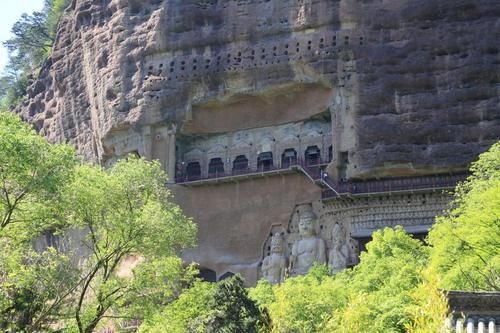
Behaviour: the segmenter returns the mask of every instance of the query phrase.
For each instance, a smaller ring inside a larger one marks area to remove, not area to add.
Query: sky
[[[13,25],[20,17],[22,13],[27,13],[29,14],[34,11],[40,11],[43,7],[44,0],[3,0],[2,3],[0,13],[0,41],[3,42],[11,37],[10,31]],[[0,48],[0,72],[3,72],[3,69],[7,62],[7,51],[2,44]]]

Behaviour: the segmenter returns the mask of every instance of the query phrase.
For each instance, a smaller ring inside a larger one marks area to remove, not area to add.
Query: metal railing
[[[200,174],[190,174],[183,172],[176,177],[176,183],[180,184],[207,180],[214,180],[230,178],[237,176],[248,175],[256,175],[271,172],[290,170],[299,167],[314,175],[314,179],[320,179],[320,170],[330,162],[329,160],[320,159],[316,159],[313,161],[306,161],[302,159],[298,159],[296,160],[288,160],[278,165],[272,165],[260,166],[255,168],[251,168],[247,166],[234,168],[229,172],[222,172],[208,173],[205,177]]]
[[[245,167],[233,169],[230,173],[222,172],[208,173],[206,177],[199,175],[191,175],[184,173],[175,178],[178,184],[204,181],[228,179],[248,175],[259,175],[281,171],[292,170],[298,170],[302,172],[315,183],[323,187],[322,194],[322,199],[330,199],[346,195],[352,195],[376,193],[385,193],[406,191],[427,190],[454,188],[457,183],[466,179],[467,174],[459,174],[439,175],[412,177],[406,177],[376,180],[356,180],[344,182],[334,182],[323,169],[331,160],[318,159],[313,161],[300,159],[289,160],[276,166],[275,165],[256,168]]]
[[[467,178],[468,174],[457,174],[453,175],[439,175],[415,177],[396,178],[379,180],[355,181],[335,183],[329,176],[323,177],[323,181],[336,191],[327,189],[322,192],[322,199],[327,199],[336,197],[340,195],[365,194],[373,193],[394,192],[404,191],[442,189],[451,188],[455,187],[457,183],[463,181]]]

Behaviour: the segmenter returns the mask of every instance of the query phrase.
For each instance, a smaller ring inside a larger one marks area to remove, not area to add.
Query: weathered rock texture
[[[490,0],[350,1],[286,0],[74,0],[61,23],[53,54],[41,72],[40,78],[32,88],[22,113],[53,141],[70,140],[88,158],[102,161],[113,155],[113,147],[103,144],[104,139],[129,128],[140,133],[143,126],[174,122],[182,125],[182,131],[193,133],[225,131],[243,127],[257,127],[298,120],[330,108],[334,114],[335,150],[348,152],[350,177],[366,177],[383,174],[446,171],[463,168],[499,136],[500,34],[500,4]]]
[[[131,152],[161,160],[170,176],[174,177],[177,137],[213,135],[304,121],[329,113],[332,125],[332,161],[329,174],[342,178],[372,178],[463,171],[477,155],[499,138],[500,126],[500,2],[490,0],[156,0],[74,0],[61,22],[52,55],[41,71],[39,80],[31,87],[28,100],[19,112],[51,140],[73,142],[86,158],[104,163]],[[179,202],[200,224],[200,250],[189,256],[220,273],[226,270],[243,272],[255,280],[264,242],[273,224],[286,225],[295,205],[319,200],[321,191],[302,176],[294,175],[197,188],[173,187]]]

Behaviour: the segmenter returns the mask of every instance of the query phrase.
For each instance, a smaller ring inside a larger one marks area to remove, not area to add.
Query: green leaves
[[[248,293],[243,285],[243,281],[239,275],[235,275],[218,283],[212,295],[208,301],[207,307],[209,310],[195,318],[190,323],[190,330],[197,332],[216,333],[227,333],[238,332],[255,333],[259,332],[259,328],[266,328],[268,323],[267,313],[261,311],[253,300],[248,297]]]
[[[197,325],[196,318],[203,318],[210,310],[209,304],[215,292],[216,285],[212,283],[196,281],[190,289],[185,289],[176,301],[168,305],[162,310],[153,316],[146,319],[145,323],[141,327],[139,332],[144,333],[161,333],[165,332],[174,333],[197,332],[193,327]]]
[[[16,116],[10,113],[0,112],[0,236],[16,237],[20,239],[29,237],[52,224],[57,223],[58,219],[56,205],[51,204],[57,200],[65,183],[71,179],[73,169],[77,161],[74,149],[66,145],[52,145],[33,131],[30,126],[24,123]]]
[[[0,78],[0,97],[3,109],[10,109],[19,103],[26,94],[35,72],[50,55],[57,31],[57,26],[64,10],[69,4],[70,0],[46,0],[45,5],[42,11],[36,11],[30,14],[23,13],[20,18],[13,26],[11,30],[13,37],[3,43],[9,52],[9,61],[6,67],[8,72]]]
[[[472,174],[466,182],[457,187],[452,207],[448,214],[437,218],[436,222],[429,235],[429,241],[433,248],[431,258],[431,266],[441,278],[440,287],[448,289],[481,290],[500,290],[500,143],[496,143],[486,152],[480,155],[479,160],[471,165]]]
[[[196,232],[196,228],[192,221],[184,216],[179,207],[169,202],[170,195],[165,186],[166,177],[158,162],[150,162],[130,156],[126,159],[118,162],[108,170],[92,166],[81,166],[77,168],[72,182],[67,184],[64,193],[64,199],[70,224],[88,231],[87,237],[83,244],[91,254],[81,268],[82,288],[78,290],[80,301],[75,309],[77,325],[81,332],[92,331],[105,313],[112,312],[114,317],[131,316],[138,319],[151,312],[153,308],[171,302],[182,287],[182,283],[188,276],[176,255],[180,249],[194,244]],[[87,305],[83,300],[95,293],[95,305]],[[136,258],[135,265],[126,268],[130,258]],[[95,313],[91,320],[87,322],[83,319],[90,313]],[[95,312],[89,311],[88,306],[95,307]],[[116,274],[124,270],[129,273]]]
[[[320,266],[314,268],[307,275],[290,278],[280,285],[271,287],[262,282],[250,293],[260,304],[268,308],[273,322],[273,332],[403,332],[406,325],[411,322],[411,312],[408,307],[413,301],[412,292],[423,280],[421,273],[427,262],[428,252],[422,243],[413,239],[400,228],[393,229],[387,228],[375,233],[372,240],[367,247],[367,251],[362,253],[360,263],[354,268],[330,276],[327,268]]]
[[[119,319],[141,319],[159,306],[163,306],[174,300],[183,288],[191,282],[194,274],[191,268],[185,269],[177,255],[181,249],[194,244],[196,236],[196,227],[171,200],[170,194],[165,185],[166,177],[159,164],[131,157],[118,162],[111,168],[106,170],[98,166],[80,165],[73,149],[66,145],[51,145],[11,113],[0,113],[0,247],[0,329],[11,329],[15,331],[49,331],[55,323],[81,333],[94,331],[106,315]],[[52,239],[48,244],[44,238]]]

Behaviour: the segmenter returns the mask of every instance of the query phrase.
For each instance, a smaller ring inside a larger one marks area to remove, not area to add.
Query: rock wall
[[[187,262],[194,261],[199,263],[201,267],[215,271],[218,279],[226,273],[242,273],[248,284],[254,284],[259,277],[259,266],[263,256],[265,243],[274,226],[282,226],[286,228],[294,212],[294,207],[298,204],[310,203],[319,199],[321,194],[320,189],[305,177],[297,174],[252,179],[236,183],[227,183],[214,186],[202,186],[190,188],[174,185],[176,200],[181,203],[185,213],[193,218],[198,224],[198,246],[182,255]]]
[[[40,73],[40,78],[30,89],[29,98],[19,112],[53,141],[72,141],[88,159],[104,161],[115,154],[113,146],[105,143],[106,139],[129,132],[142,133],[143,127],[177,123],[182,133],[212,133],[298,121],[330,109],[333,115],[335,162],[341,165],[340,153],[347,153],[349,177],[367,177],[400,174],[431,173],[462,169],[499,136],[500,38],[500,4],[487,0],[408,1],[388,0],[340,1],[292,0],[74,0],[61,22],[53,53]]]
[[[183,145],[189,146],[188,138],[221,137],[247,130],[257,133],[263,128],[287,126],[309,121],[331,119],[332,162],[327,169],[333,179],[356,179],[432,174],[464,171],[472,160],[500,137],[500,3],[488,0],[74,0],[61,21],[52,55],[42,68],[39,78],[29,90],[29,97],[18,112],[52,141],[71,141],[87,159],[106,164],[130,153],[161,160],[172,181],[181,163]],[[409,192],[395,197],[383,192],[368,198],[321,202],[321,189],[299,173],[290,173],[194,187],[171,184],[177,202],[199,225],[199,247],[183,254],[186,260],[195,260],[219,278],[227,273],[242,273],[251,284],[259,277],[259,266],[275,227],[280,226],[289,234],[294,206],[313,203],[325,228],[321,235],[330,247],[333,225],[340,225],[354,237],[369,238],[370,232],[383,226],[401,224],[423,233],[449,198],[440,194],[426,196]],[[350,253],[350,264],[357,259]]]

